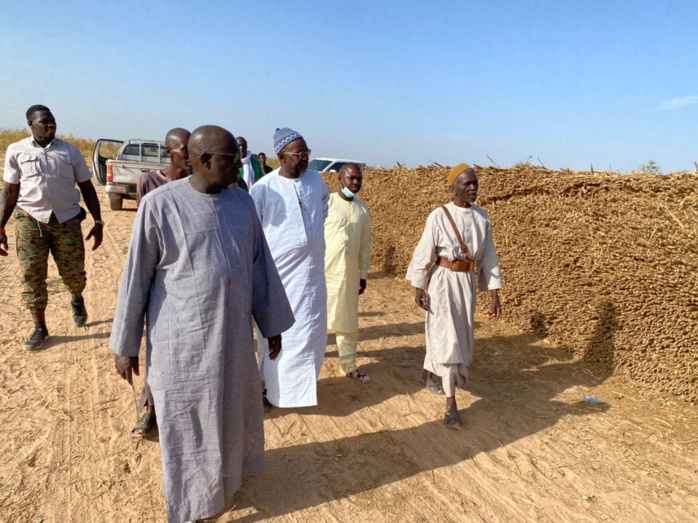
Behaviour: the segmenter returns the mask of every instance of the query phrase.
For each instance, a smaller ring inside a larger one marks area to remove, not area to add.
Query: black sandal
[[[461,425],[461,419],[457,410],[455,410],[450,412],[446,412],[444,416],[444,423],[448,428],[455,429],[459,428]]]
[[[156,419],[156,415],[146,411],[131,431],[131,435],[134,437],[143,437],[148,435],[153,429],[157,424]]]

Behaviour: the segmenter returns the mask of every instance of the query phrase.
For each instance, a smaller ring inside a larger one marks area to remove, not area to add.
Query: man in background
[[[358,341],[358,317],[359,295],[363,294],[366,288],[372,239],[370,217],[367,207],[357,196],[361,189],[363,180],[363,174],[360,166],[348,162],[338,172],[339,191],[330,195],[328,216],[325,225],[325,273],[327,285],[327,308],[328,330],[335,330],[341,374],[365,383],[369,382],[371,377],[358,371],[356,365],[356,349]]]
[[[88,317],[82,293],[86,285],[84,262],[85,253],[81,225],[86,213],[79,203],[81,195],[94,220],[86,239],[94,238],[93,251],[101,245],[103,232],[99,200],[91,180],[92,176],[81,153],[75,146],[56,138],[56,121],[50,109],[42,105],[33,105],[25,113],[32,135],[9,146],[6,153],[2,195],[0,201],[0,256],[8,256],[8,245],[5,227],[13,212],[16,220],[16,247],[24,286],[23,297],[34,321],[34,330],[23,346],[27,350],[39,350],[49,337],[45,314],[48,298],[47,283],[48,257],[51,253],[64,283],[70,291],[73,323],[78,327],[84,327]]]
[[[170,164],[163,171],[155,170],[142,174],[137,183],[137,202],[140,206],[141,199],[151,191],[172,181],[181,179],[191,174],[191,165],[189,160],[188,147],[190,132],[182,128],[174,128],[168,132],[165,139],[166,151],[170,159]],[[138,408],[147,410],[141,417],[130,433],[134,436],[147,436],[156,425],[156,413],[153,396],[147,381],[146,373]]]
[[[242,166],[240,170],[240,177],[244,182],[246,186],[246,191],[249,191],[258,180],[265,174],[258,159],[248,148],[247,140],[242,136],[236,138],[240,148]]]
[[[265,153],[261,151],[258,155],[259,160],[264,174],[268,174],[274,170],[271,166],[267,165],[267,158]]]
[[[171,181],[178,180],[191,174],[191,168],[187,146],[190,135],[189,131],[182,128],[173,128],[167,134],[165,140],[166,152],[170,159],[170,164],[164,169],[147,172],[141,175],[137,183],[137,203],[139,204],[144,195],[153,190]]]

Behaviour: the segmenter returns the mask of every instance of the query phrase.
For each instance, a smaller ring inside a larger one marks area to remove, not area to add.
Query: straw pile
[[[476,168],[481,182],[478,202],[490,215],[505,283],[502,295],[505,318],[522,328],[548,338],[556,346],[569,348],[596,366],[599,374],[618,372],[661,391],[671,392],[691,402],[698,402],[698,176],[684,172],[667,176],[600,173],[556,172],[539,168],[519,169]],[[362,197],[371,210],[374,236],[372,268],[403,276],[430,210],[452,199],[445,186],[447,168],[367,170]],[[326,178],[332,191],[337,190],[336,175]],[[481,308],[489,308],[489,296],[479,296]]]

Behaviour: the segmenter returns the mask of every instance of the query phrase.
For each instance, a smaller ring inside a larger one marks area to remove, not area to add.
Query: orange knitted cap
[[[466,171],[472,168],[471,166],[465,163],[461,163],[450,170],[448,177],[448,186],[452,186],[458,177]]]

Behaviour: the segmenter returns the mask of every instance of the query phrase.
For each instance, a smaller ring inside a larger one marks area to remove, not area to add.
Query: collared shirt
[[[81,153],[75,146],[56,138],[45,148],[40,145],[31,136],[25,139],[10,145],[7,150],[3,180],[8,183],[20,185],[17,205],[38,221],[48,223],[53,212],[60,223],[76,217],[80,211],[79,203],[81,194],[75,184],[90,180],[92,176]]]

